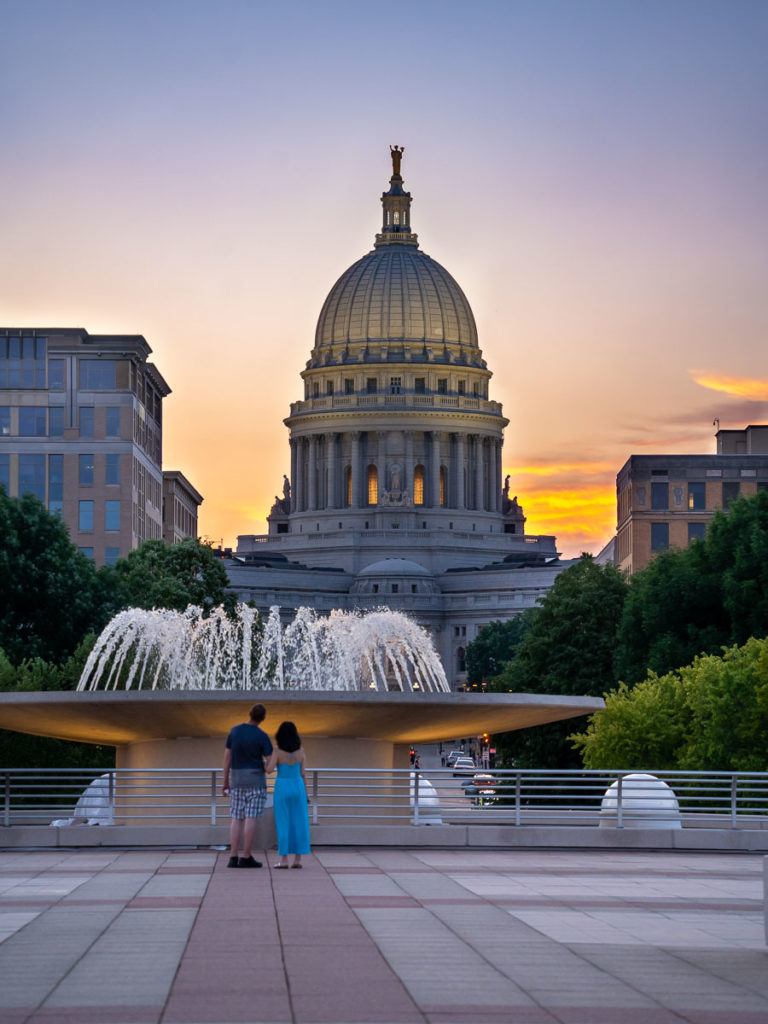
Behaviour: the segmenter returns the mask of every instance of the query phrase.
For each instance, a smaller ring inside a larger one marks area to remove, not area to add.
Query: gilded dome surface
[[[476,325],[470,305],[460,286],[444,267],[412,245],[388,244],[377,248],[353,264],[333,286],[321,310],[316,332],[315,348],[338,343],[376,341],[419,342],[429,344],[458,344],[477,349],[478,343]]]

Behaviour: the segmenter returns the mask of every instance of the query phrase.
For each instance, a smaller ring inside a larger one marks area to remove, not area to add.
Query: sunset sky
[[[715,417],[726,427],[766,420],[768,394],[768,2],[562,0],[384,3],[132,0],[0,0],[0,322],[5,326],[81,326],[94,333],[142,333],[173,392],[165,406],[165,467],[181,469],[204,495],[200,532],[230,545],[238,533],[258,533],[290,461],[284,417],[301,392],[300,378],[324,296],[344,269],[371,248],[389,173],[388,144],[405,145],[403,171],[422,248],[455,275],[473,305],[484,355],[494,373],[490,389],[509,417],[503,460],[533,532],[555,533],[565,554],[600,550],[615,526],[615,474],[631,453],[712,452]]]

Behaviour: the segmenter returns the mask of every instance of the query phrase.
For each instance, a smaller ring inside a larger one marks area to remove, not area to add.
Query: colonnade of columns
[[[335,432],[291,438],[291,513],[348,507],[359,509],[370,507],[368,485],[370,466],[375,468],[379,503],[384,492],[393,489],[393,466],[398,465],[399,491],[415,502],[415,481],[418,473],[422,484],[423,500],[419,507],[502,512],[501,438],[458,432],[404,432],[404,448],[392,453],[388,452],[388,431],[370,432],[351,431],[343,433]],[[424,440],[417,446],[416,437]],[[418,446],[423,454],[415,454]],[[441,502],[441,475],[443,480]]]

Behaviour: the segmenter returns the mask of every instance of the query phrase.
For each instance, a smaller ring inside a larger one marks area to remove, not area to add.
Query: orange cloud
[[[566,556],[574,556],[585,550],[597,552],[615,531],[616,509],[615,486],[616,463],[599,459],[563,461],[543,459],[535,463],[510,466],[508,470],[512,478],[512,491],[517,493],[527,518],[526,529],[528,533],[556,534],[559,548]]]
[[[764,379],[725,376],[715,373],[699,371],[690,371],[693,380],[702,387],[733,397],[745,399],[755,402],[768,402],[768,380]]]

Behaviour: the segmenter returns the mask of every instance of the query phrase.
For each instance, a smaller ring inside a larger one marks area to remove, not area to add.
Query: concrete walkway
[[[750,855],[615,852],[338,850],[310,858],[303,871],[235,871],[226,869],[226,855],[207,851],[109,851],[0,853],[0,1022],[7,1024],[232,1024],[286,1022],[475,1024],[481,1022],[531,1024],[768,1024],[768,964],[761,909],[761,858]]]

